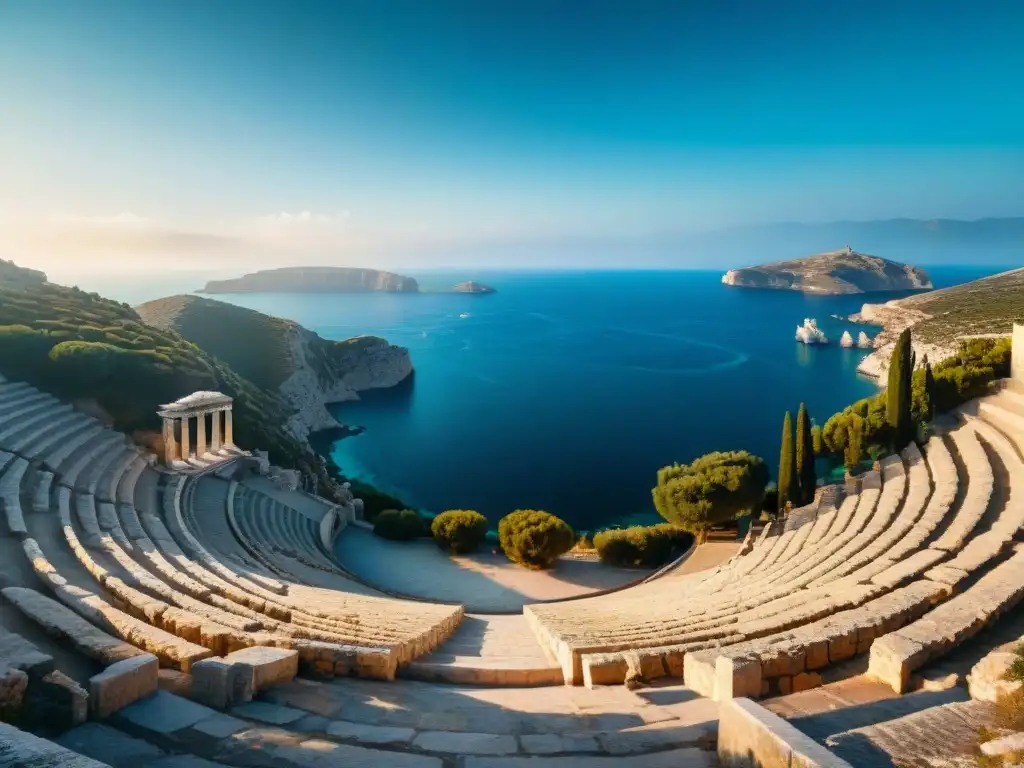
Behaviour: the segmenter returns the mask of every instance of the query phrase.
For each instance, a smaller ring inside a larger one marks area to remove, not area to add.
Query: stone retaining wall
[[[850,764],[835,755],[783,719],[747,698],[736,698],[722,703],[719,710],[718,737],[718,760],[723,768],[852,768]]]

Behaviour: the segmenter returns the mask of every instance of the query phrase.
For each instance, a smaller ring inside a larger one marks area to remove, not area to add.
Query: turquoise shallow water
[[[363,433],[336,442],[332,455],[345,472],[399,495],[409,503],[434,513],[449,508],[477,508],[493,521],[515,508],[547,508],[582,529],[653,515],[650,494],[658,467],[715,450],[748,449],[776,464],[783,413],[804,401],[819,422],[847,403],[876,391],[875,382],[854,372],[863,351],[801,345],[794,341],[795,325],[812,316],[835,342],[844,329],[861,330],[830,317],[858,310],[866,297],[814,297],[792,292],[756,291],[722,286],[719,272],[634,272],[466,273],[417,275],[425,288],[441,288],[463,279],[477,279],[495,286],[499,292],[484,296],[437,293],[414,295],[251,295],[218,297],[295,320],[331,339],[373,332],[410,349],[416,373],[412,386],[368,394],[361,402],[338,405],[335,413],[345,423],[366,427]],[[932,271],[937,286],[962,282],[996,270],[944,268]],[[880,301],[906,294],[876,294],[866,299]]]

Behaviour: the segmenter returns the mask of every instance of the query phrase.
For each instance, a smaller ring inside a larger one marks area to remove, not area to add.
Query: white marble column
[[[222,410],[218,409],[211,414],[212,420],[211,451],[216,452],[221,448],[223,443],[222,438]]]
[[[233,416],[231,408],[229,408],[224,411],[225,425],[225,430],[224,441],[227,446],[234,446],[233,433]]]
[[[162,432],[164,452],[164,461],[169,466],[178,458],[177,453],[177,442],[174,436],[174,420],[170,418],[164,417],[162,422],[163,428]]]
[[[180,420],[181,426],[181,459],[187,462],[191,454],[190,441],[190,427],[189,422],[191,417],[187,416],[182,416]]]
[[[208,448],[206,432],[206,413],[203,412],[197,415],[196,457],[200,458],[208,452]]]

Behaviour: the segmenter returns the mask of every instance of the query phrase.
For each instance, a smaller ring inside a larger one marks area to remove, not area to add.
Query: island
[[[790,290],[826,295],[836,295],[888,291],[928,289],[933,287],[929,275],[923,269],[875,256],[859,253],[848,246],[843,249],[791,260],[731,270],[722,277],[723,284],[739,287]]]
[[[257,271],[238,278],[210,281],[196,293],[215,294],[259,293],[360,293],[377,292],[400,293],[419,293],[419,285],[414,278],[375,269],[340,267],[290,267]]]
[[[465,281],[454,285],[451,291],[461,293],[486,294],[495,293],[495,289],[488,285],[473,281]]]

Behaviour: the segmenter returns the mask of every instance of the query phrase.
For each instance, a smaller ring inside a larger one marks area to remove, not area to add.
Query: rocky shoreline
[[[326,406],[335,403],[358,400],[360,392],[373,389],[394,387],[414,373],[408,349],[377,338],[364,340],[352,365],[339,379],[322,376],[312,361],[311,342],[315,334],[297,325],[291,329],[289,344],[295,367],[291,376],[280,385],[280,393],[297,409],[288,422],[287,428],[296,438],[308,441],[311,434],[345,427],[330,412]]]
[[[857,365],[857,372],[877,379],[880,386],[884,384],[884,380],[888,373],[889,362],[896,339],[902,331],[929,317],[926,313],[900,305],[899,300],[894,300],[881,304],[864,304],[860,313],[855,313],[848,318],[849,322],[877,326],[882,328],[873,341],[874,350]],[[956,347],[928,344],[912,339],[912,345],[918,361],[922,362],[926,354],[931,361],[938,361],[949,357],[956,353]]]

